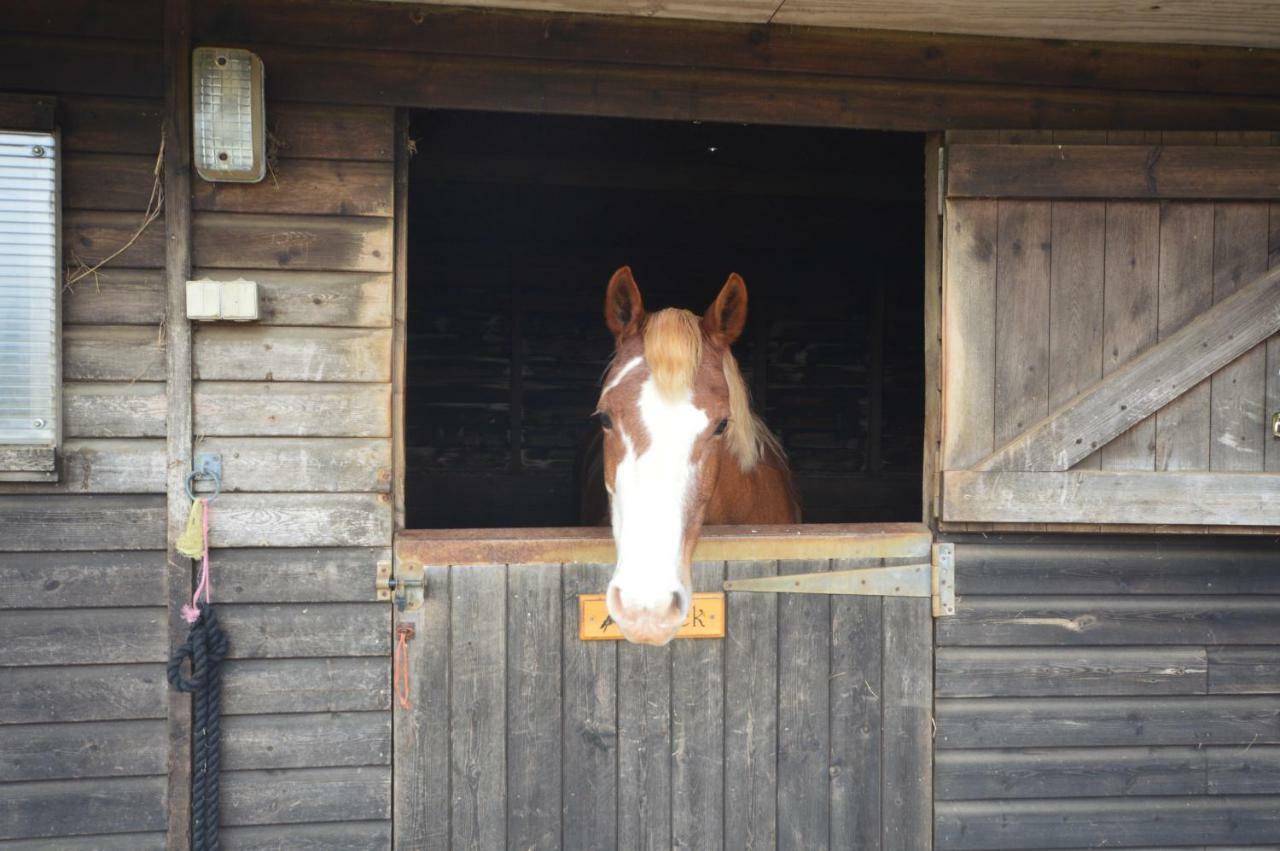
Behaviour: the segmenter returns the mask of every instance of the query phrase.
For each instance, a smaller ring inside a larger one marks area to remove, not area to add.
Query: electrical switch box
[[[232,281],[215,281],[206,279],[187,282],[187,317],[192,320],[211,321],[223,320],[238,321],[250,321],[259,319],[257,282],[240,279]]]

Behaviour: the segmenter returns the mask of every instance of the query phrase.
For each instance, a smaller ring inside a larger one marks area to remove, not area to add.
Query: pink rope
[[[181,612],[184,619],[187,623],[194,623],[200,616],[198,601],[202,591],[206,607],[211,601],[210,595],[209,552],[208,540],[209,520],[209,501],[205,499],[202,506],[202,566],[199,584],[193,596],[191,604],[183,606]]]

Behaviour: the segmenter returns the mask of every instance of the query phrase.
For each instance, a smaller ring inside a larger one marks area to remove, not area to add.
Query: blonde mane
[[[665,309],[648,317],[643,334],[645,358],[658,391],[668,399],[677,398],[692,390],[702,355],[703,339],[699,318],[687,310]],[[751,409],[749,391],[731,352],[726,350],[723,357],[722,370],[728,387],[730,415],[726,441],[744,473],[753,470],[764,455],[771,452],[779,459],[785,458],[780,445],[764,423]]]

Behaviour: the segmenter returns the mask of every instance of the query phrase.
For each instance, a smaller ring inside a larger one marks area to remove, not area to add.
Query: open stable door
[[[694,591],[725,595],[723,638],[677,638],[661,649],[581,637],[580,596],[603,593],[611,575],[614,545],[607,529],[537,529],[401,533],[395,544],[396,628],[407,637],[397,668],[403,696],[395,708],[394,801],[395,847],[402,849],[490,848],[641,849],[928,849],[932,840],[932,616],[952,606],[949,548],[935,546],[927,526],[897,524],[706,529],[695,553]]]
[[[1280,208],[1280,150],[1272,134],[1156,133],[1152,134],[1058,133],[1048,134],[950,134],[945,154],[941,521],[944,529],[973,528],[966,524],[1083,524],[1124,527],[1159,525],[1237,530],[1280,525],[1280,343]]]

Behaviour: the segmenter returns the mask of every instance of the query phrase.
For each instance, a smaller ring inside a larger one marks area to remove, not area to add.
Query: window
[[[47,480],[55,478],[55,456],[60,430],[59,389],[60,380],[58,267],[60,258],[58,140],[54,134],[0,131],[0,480]]]

